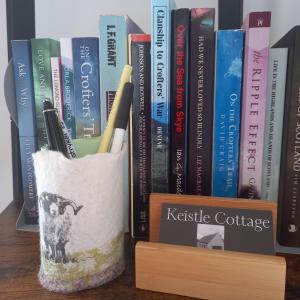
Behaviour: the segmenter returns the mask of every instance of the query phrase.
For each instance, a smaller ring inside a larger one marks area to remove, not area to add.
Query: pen
[[[104,130],[98,151],[99,153],[104,152],[108,152],[110,146],[114,128],[115,126],[115,122],[119,107],[124,86],[126,82],[129,82],[131,74],[132,68],[130,65],[125,65],[123,69],[122,73],[116,94],[113,102],[111,111],[109,115],[105,130]]]
[[[67,146],[65,142],[64,135],[58,116],[57,110],[54,108],[51,102],[47,100],[43,102],[43,114],[44,118],[47,137],[49,150],[58,151],[62,153],[65,157],[69,158],[69,155]]]
[[[132,100],[134,87],[132,83],[127,82],[124,86],[119,108],[116,121],[115,123],[115,127],[114,136],[110,152],[113,153],[119,152],[122,148],[123,142],[124,137],[127,126],[129,115],[130,108]]]

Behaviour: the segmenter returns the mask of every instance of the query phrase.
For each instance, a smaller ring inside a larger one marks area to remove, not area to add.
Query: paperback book
[[[101,15],[99,18],[99,57],[101,73],[104,75],[100,77],[101,119],[101,124],[102,132],[105,128],[107,119],[111,109],[124,65],[128,64],[128,59],[129,55],[128,48],[128,34],[133,33],[142,33],[142,31],[127,15]]]
[[[151,46],[151,36],[146,34],[132,34],[129,36],[130,42],[130,63],[132,67],[132,82],[134,85],[134,91],[132,103],[132,110],[130,124],[131,140],[131,232],[133,237],[146,238],[149,234],[149,195],[151,191],[151,103],[151,74],[150,76],[151,62],[150,54]]]
[[[269,51],[269,43],[271,16],[271,12],[252,12],[247,17],[244,24],[245,32],[245,47],[243,81],[243,88],[241,126],[240,148],[239,169],[239,197],[253,199],[261,199],[261,194],[263,158],[264,133],[266,98],[268,73]]]
[[[213,8],[196,8],[191,10],[190,41],[191,46],[190,53],[189,82],[189,125],[188,134],[189,138],[188,183],[188,190],[189,194],[202,195],[211,195],[212,161],[212,137],[213,115],[214,61],[214,24],[215,12]]]
[[[75,100],[75,112],[76,134],[76,138],[86,138],[98,136],[100,135],[100,106],[99,83],[99,42],[98,38],[88,37],[83,38],[73,38],[72,41],[73,54],[74,72]]]
[[[281,155],[280,177],[279,186],[279,199],[278,238],[278,242],[282,245],[292,247],[300,247],[300,221],[299,217],[300,211],[300,186],[299,182],[300,174],[300,89],[300,26],[297,26],[292,29],[273,46],[275,48],[288,48],[288,59],[286,83],[285,104],[285,109],[283,123],[282,150]]]
[[[237,198],[238,180],[239,137],[240,129],[241,86],[242,80],[243,52],[244,44],[244,30],[221,30],[216,33],[216,58],[215,81],[214,121],[213,136],[213,146],[212,187],[212,196]]]
[[[48,100],[53,102],[52,84],[51,73],[51,65],[50,58],[60,56],[60,51],[59,42],[51,39],[45,38],[39,39],[31,39],[32,61],[33,75],[34,89],[35,107],[36,115],[37,137],[38,149],[48,144],[47,143],[47,139],[43,116],[42,109],[43,105],[43,101]]]
[[[267,96],[265,122],[264,144],[263,157],[263,166],[262,189],[262,199],[274,201],[278,202],[278,194],[280,170],[280,165],[282,141],[282,135],[283,121],[285,97],[286,75],[287,67],[288,49],[284,48],[270,48],[269,72]]]
[[[188,134],[187,130],[188,122],[188,91],[189,43],[189,33],[190,13],[189,9],[178,9],[172,11],[172,26],[171,46],[172,56],[171,79],[171,164],[170,187],[170,192],[178,194],[187,194],[187,174]]]
[[[171,73],[170,64],[171,49],[170,51],[171,35],[171,11],[175,5],[173,0],[151,0],[151,31],[152,35],[151,60],[151,74],[152,78],[151,89],[152,120],[151,131],[152,152],[151,163],[151,188],[152,192],[169,192],[170,161],[170,77]]]
[[[61,62],[59,57],[51,57],[51,66],[52,82],[53,100],[53,104],[55,108],[56,108],[61,119],[62,121],[63,119],[63,103],[62,96],[61,77]]]
[[[35,109],[32,68],[31,49],[30,41],[26,40],[12,40],[12,53],[14,72],[16,94],[18,121],[20,148],[22,175],[22,180],[24,203],[24,212],[26,224],[37,224],[38,220],[38,212],[37,193],[35,179],[32,156],[38,149],[37,145]]]
[[[63,105],[63,119],[70,135],[72,139],[76,138],[75,112],[75,106],[74,83],[74,72],[73,61],[72,42],[72,38],[60,38],[61,58],[61,63],[62,83]]]

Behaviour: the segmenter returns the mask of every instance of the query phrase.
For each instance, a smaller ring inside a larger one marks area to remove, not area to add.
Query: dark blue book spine
[[[221,30],[216,33],[216,63],[215,86],[214,120],[213,141],[213,156],[212,195],[222,197],[237,197],[238,179],[239,140],[240,128],[241,87],[242,81],[243,50],[244,46],[244,30]]]
[[[32,153],[36,152],[37,148],[35,106],[33,84],[31,50],[30,42],[26,40],[12,41],[12,49],[14,70],[16,94],[18,121],[20,144],[21,163],[22,169],[22,177],[24,202],[25,222],[28,224],[36,224],[38,219],[37,200],[37,194],[35,180],[32,157]]]
[[[99,43],[98,38],[73,38],[72,41],[74,72],[75,100],[75,111],[76,133],[76,138],[83,138],[99,136],[100,134],[100,102],[99,79]]]

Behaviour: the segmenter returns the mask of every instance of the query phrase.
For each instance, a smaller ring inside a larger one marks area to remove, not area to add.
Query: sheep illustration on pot
[[[42,220],[40,220],[42,225],[40,229],[41,230],[40,234],[44,245],[46,258],[55,262],[56,263],[66,263],[70,261],[66,254],[66,245],[70,239],[70,232],[72,221],[69,212],[66,210],[69,205],[73,210],[73,214],[77,215],[80,210],[82,209],[83,205],[78,205],[72,200],[67,199],[59,195],[45,192],[43,192],[39,197],[39,202],[40,216]]]

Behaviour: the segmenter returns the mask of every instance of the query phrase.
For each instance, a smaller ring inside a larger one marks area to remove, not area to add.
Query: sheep
[[[66,254],[65,247],[70,239],[70,231],[72,223],[71,221],[70,214],[66,212],[66,208],[69,204],[73,208],[74,216],[80,211],[83,206],[78,206],[74,201],[66,199],[58,195],[44,192],[39,196],[40,210],[40,216],[42,216],[42,221],[41,238],[43,241],[45,249],[46,258],[55,262],[56,263],[67,263],[69,260]]]

